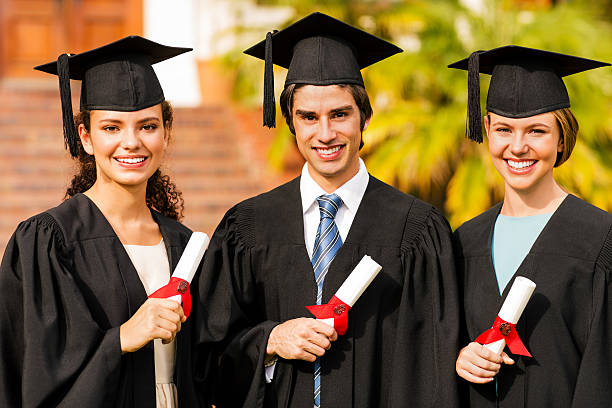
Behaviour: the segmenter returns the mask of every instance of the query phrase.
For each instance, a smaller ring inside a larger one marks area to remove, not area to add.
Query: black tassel
[[[276,127],[276,113],[274,89],[274,80],[272,55],[272,33],[268,32],[266,36],[265,49],[265,61],[264,84],[263,116],[263,125],[272,128]]]
[[[58,57],[57,66],[59,80],[61,104],[62,108],[63,128],[65,146],[69,151],[72,157],[77,157],[78,153],[77,138],[73,114],[71,94],[69,70],[69,57],[67,54],[63,54]]]
[[[469,138],[478,143],[482,143],[483,139],[482,126],[480,99],[479,68],[479,55],[484,51],[476,51],[471,54],[468,61],[468,108],[467,112]]]

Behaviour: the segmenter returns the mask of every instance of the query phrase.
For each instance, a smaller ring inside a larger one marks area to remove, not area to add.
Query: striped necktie
[[[342,200],[337,194],[329,194],[317,197],[320,213],[320,221],[316,235],[312,259],[315,280],[317,284],[317,303],[319,306],[322,302],[322,296],[323,282],[331,263],[342,244],[342,240],[334,219],[338,210],[342,205]],[[320,397],[321,385],[320,381],[321,367],[320,360],[318,357],[314,365],[314,408],[320,407]]]

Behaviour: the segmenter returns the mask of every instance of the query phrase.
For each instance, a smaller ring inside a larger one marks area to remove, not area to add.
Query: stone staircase
[[[227,209],[243,199],[267,190],[294,175],[290,174],[281,175],[275,174],[267,169],[263,145],[269,144],[273,137],[272,132],[261,128],[260,112],[239,111],[229,105],[188,109],[176,108],[174,130],[164,169],[173,178],[185,199],[184,223],[191,228],[211,234]],[[0,249],[2,253],[17,224],[28,217],[60,203],[68,182],[75,169],[63,145],[60,104],[55,82],[43,86],[0,86]],[[78,108],[78,95],[72,102]]]

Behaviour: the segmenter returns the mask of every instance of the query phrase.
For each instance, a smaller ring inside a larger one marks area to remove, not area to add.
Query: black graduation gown
[[[610,293],[612,281],[612,215],[569,194],[552,216],[515,274],[534,280],[537,287],[517,325],[518,334],[534,358],[513,356],[517,364],[510,366],[503,365],[497,376],[499,401],[496,406],[495,382],[482,385],[470,383],[469,406],[477,407],[607,407],[612,406],[612,300]],[[464,312],[467,331],[463,346],[491,326],[514,280],[510,281],[500,297],[491,256],[491,242],[494,225],[501,208],[499,204],[460,227],[454,235],[458,272],[463,283]]]
[[[136,352],[121,355],[119,326],[130,318],[147,298],[146,292],[122,244],[105,218],[93,202],[84,195],[79,194],[60,205],[21,223],[7,246],[0,270],[0,352],[3,360],[0,369],[0,407],[155,407],[155,390],[153,342]],[[177,337],[177,354],[174,380],[178,389],[179,407],[198,407],[191,369],[191,317],[183,325]],[[152,210],[163,237],[172,271],[176,265],[191,233],[187,227]]]
[[[322,387],[321,402],[323,407],[457,407],[457,385],[454,363],[458,348],[459,308],[450,229],[444,217],[432,206],[400,192],[370,176],[369,184],[345,241],[332,262],[323,287],[323,303],[328,302],[362,257],[367,254],[383,266],[382,270],[349,313],[348,332],[336,341],[322,359]],[[278,359],[272,384],[265,385],[264,360],[268,335],[276,324],[299,317],[313,317],[304,306],[315,304],[317,290],[312,267],[304,242],[303,219],[298,178],[269,192],[240,203],[227,213],[215,232],[205,258],[200,289],[201,308],[216,316],[197,320],[210,326],[200,329],[215,336],[216,340],[226,339],[226,347],[220,359],[216,403],[218,407],[313,407],[313,362]]]

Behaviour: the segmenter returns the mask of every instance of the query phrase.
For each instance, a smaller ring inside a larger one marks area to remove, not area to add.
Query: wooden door
[[[0,75],[4,77],[31,77],[37,75],[31,67],[57,59],[58,55],[65,52],[78,53],[124,37],[131,34],[140,34],[142,30],[142,0],[0,0]]]

